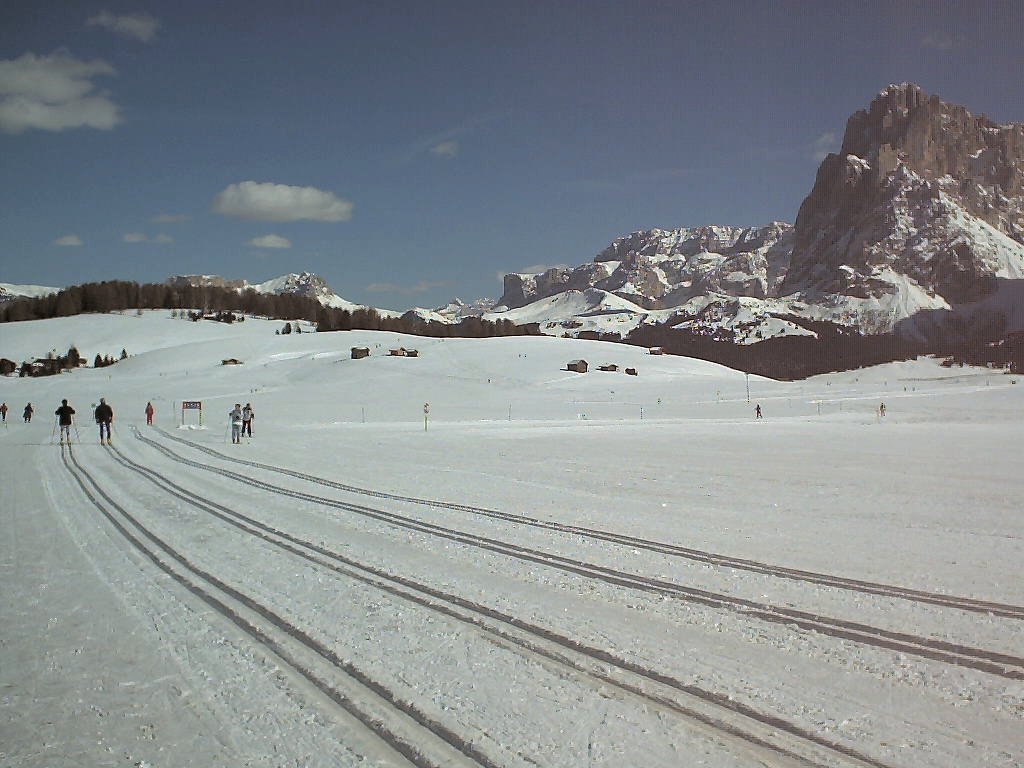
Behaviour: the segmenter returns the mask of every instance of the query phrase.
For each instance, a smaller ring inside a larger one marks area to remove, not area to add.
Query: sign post
[[[430,411],[430,407],[429,403],[424,403],[423,409],[424,417],[424,431],[426,432],[428,428],[428,419]]]
[[[184,426],[185,422],[185,410],[198,410],[199,427],[202,428],[203,424],[202,409],[202,401],[183,401],[181,408],[181,426]]]

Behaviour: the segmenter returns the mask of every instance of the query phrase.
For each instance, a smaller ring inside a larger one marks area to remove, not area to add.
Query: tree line
[[[217,315],[221,317],[233,311],[269,319],[304,320],[315,324],[318,331],[379,330],[435,337],[482,337],[539,334],[536,324],[518,326],[507,319],[494,322],[475,317],[466,318],[455,324],[426,321],[411,313],[396,317],[385,317],[372,308],[361,308],[353,310],[325,307],[317,300],[295,294],[262,294],[250,288],[242,291],[214,286],[174,286],[164,283],[140,284],[128,281],[105,281],[69,287],[49,296],[17,299],[0,304],[0,323],[65,317],[86,313],[103,313],[140,309],[201,310],[202,316]],[[193,313],[192,320],[201,316]]]

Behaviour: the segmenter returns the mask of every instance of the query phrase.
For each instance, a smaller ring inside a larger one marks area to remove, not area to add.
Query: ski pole
[[[75,431],[77,443],[81,443],[81,439],[77,426],[76,421],[72,415],[72,425]],[[69,443],[70,441],[70,432],[69,434]]]
[[[51,443],[55,441],[57,428],[58,428],[58,417],[55,416],[54,424],[53,429],[51,435]]]

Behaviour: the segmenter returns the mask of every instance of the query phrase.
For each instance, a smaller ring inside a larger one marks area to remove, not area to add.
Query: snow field
[[[112,367],[34,380],[0,379],[10,425],[0,432],[0,459],[11,477],[2,487],[4,616],[11,616],[0,653],[2,755],[12,764],[287,765],[397,764],[395,754],[275,657],[131,550],[78,488],[50,440],[53,410],[64,396],[78,409],[81,438],[74,456],[112,498],[195,563],[277,613],[473,744],[497,765],[781,765],[792,759],[742,742],[446,615],[300,558],[217,520],[120,463],[117,455],[159,472],[200,499],[236,510],[366,566],[517,618],[770,715],[885,765],[1021,766],[1024,689],[1020,680],[613,583],[473,545],[479,538],[712,593],[1017,656],[1023,647],[1020,620],[771,576],[440,507],[350,493],[219,459],[171,439],[176,436],[221,453],[391,494],[470,505],[811,571],[1017,605],[1024,604],[1017,448],[1023,384],[997,372],[942,368],[927,359],[784,384],[766,380],[741,374],[711,364],[594,342],[540,338],[437,340],[368,332],[274,336],[281,323],[194,324],[149,311],[142,316],[93,316],[0,326],[0,355],[19,359],[76,344],[86,358],[127,349],[134,356]],[[343,505],[287,496],[182,464],[133,435],[132,428],[180,457]],[[235,401],[255,406],[254,439],[237,447],[225,443],[224,416]],[[102,395],[116,408],[115,451],[97,446],[88,408]],[[181,399],[203,399],[206,430],[176,430]],[[856,758],[812,745],[804,748],[822,765],[863,765]],[[426,526],[417,530],[356,513],[344,504],[380,510]],[[640,377],[597,371],[604,361],[638,367]],[[156,405],[158,430],[145,430],[142,409],[148,399]],[[420,349],[419,359],[384,358],[395,345]],[[585,376],[561,370],[579,356],[593,366]],[[32,425],[21,424],[21,407],[30,399],[38,409]],[[349,360],[350,346],[370,346],[370,359]],[[456,530],[465,540],[442,539],[429,526]],[[766,420],[753,422],[753,403],[761,403]],[[425,432],[422,403],[432,404]]]

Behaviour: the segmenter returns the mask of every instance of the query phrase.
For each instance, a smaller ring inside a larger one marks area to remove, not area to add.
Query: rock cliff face
[[[498,303],[512,309],[567,291],[585,291],[592,288],[610,293],[646,309],[659,310],[682,305],[691,298],[711,292],[732,296],[754,296],[762,298],[773,294],[786,273],[791,249],[791,225],[777,222],[765,227],[751,228],[720,226],[641,231],[615,240],[590,263],[574,268],[554,268],[538,275],[509,274],[504,277],[504,294]]]
[[[813,189],[803,203],[796,220],[791,267],[780,293],[876,295],[889,289],[871,278],[886,269],[911,278],[926,292],[934,292],[952,304],[975,301],[989,292],[996,274],[1013,270],[1007,258],[1013,251],[975,242],[984,224],[1019,244],[1024,241],[1024,125],[1001,125],[925,93],[916,84],[889,85],[868,107],[849,118],[840,155],[830,154],[820,166]]]
[[[1024,312],[1012,307],[1015,288],[1007,282],[1024,278],[1024,124],[1001,125],[925,93],[917,84],[887,86],[867,107],[849,117],[840,153],[826,156],[793,227],[778,223],[755,229],[719,226],[639,232],[617,239],[586,266],[550,270],[538,275],[507,274],[500,304],[558,333],[567,328],[626,334],[643,323],[665,323],[698,334],[747,343],[778,335],[807,332],[794,320],[829,321],[866,335],[894,331],[916,338],[941,336],[951,326],[1014,324]]]

